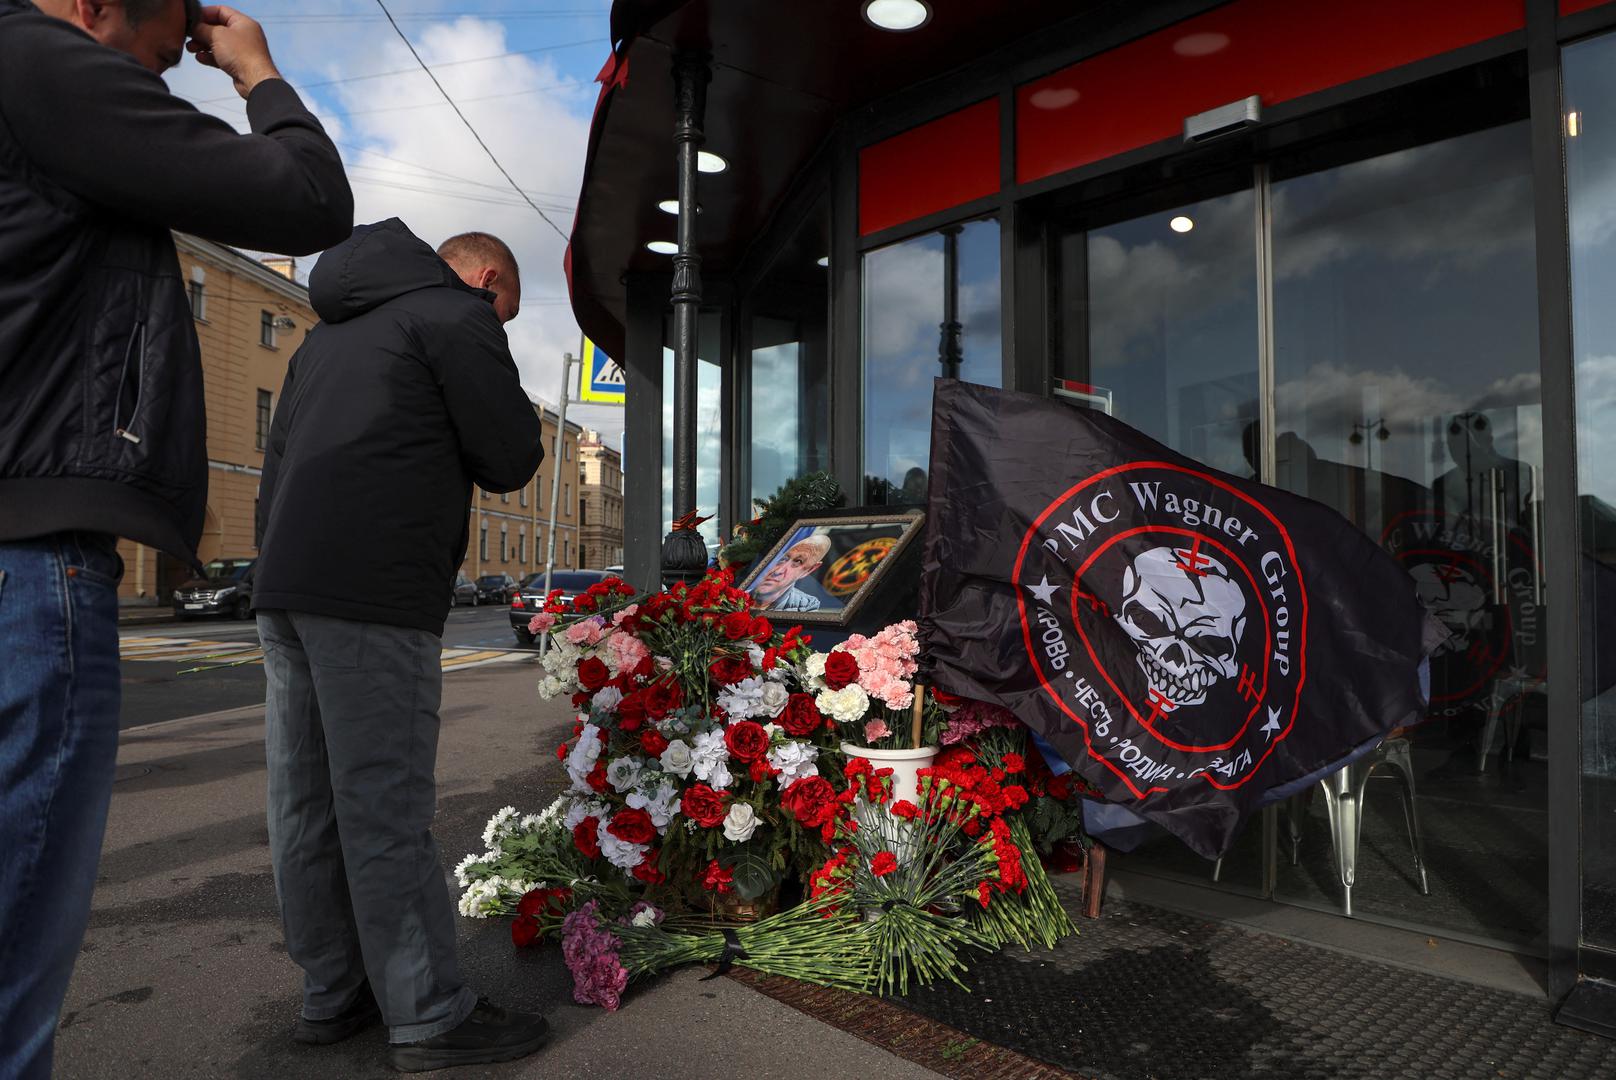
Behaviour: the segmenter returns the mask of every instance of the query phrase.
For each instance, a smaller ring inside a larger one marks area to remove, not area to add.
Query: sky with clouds
[[[429,244],[470,229],[492,232],[509,242],[522,266],[522,313],[506,328],[527,391],[553,405],[560,400],[562,355],[579,351],[580,331],[566,302],[562,237],[517,195],[413,58],[374,0],[264,1],[243,0],[240,8],[263,24],[279,69],[324,123],[347,163],[360,223],[398,216]],[[571,228],[597,86],[592,81],[608,54],[608,0],[387,0],[398,24],[511,176],[564,234]],[[224,75],[188,59],[166,77],[172,90],[245,131],[245,106]],[[623,410],[573,405],[568,418],[603,431],[616,446]],[[298,274],[305,279],[314,259],[302,259]]]

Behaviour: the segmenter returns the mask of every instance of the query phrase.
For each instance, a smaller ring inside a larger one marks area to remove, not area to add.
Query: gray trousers
[[[455,950],[455,914],[431,826],[436,798],[434,774],[442,683],[441,638],[428,632],[298,612],[267,611],[257,614],[267,674],[268,831],[288,954],[305,971],[303,1016],[312,1020],[329,1019],[351,1006],[367,977],[395,1044],[425,1039],[458,1026],[474,1008],[477,997],[461,981]]]

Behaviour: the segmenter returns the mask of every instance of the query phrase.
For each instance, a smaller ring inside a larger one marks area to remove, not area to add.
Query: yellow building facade
[[[599,569],[623,564],[623,479],[620,453],[605,443],[598,432],[585,429],[580,442],[580,489],[582,493],[579,528],[583,552],[581,565],[586,568]]]

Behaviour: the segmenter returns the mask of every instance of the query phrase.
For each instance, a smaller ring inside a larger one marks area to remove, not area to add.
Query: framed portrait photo
[[[765,557],[756,562],[740,586],[753,597],[754,610],[769,617],[807,624],[844,626],[872,594],[901,551],[919,534],[925,515],[918,510],[895,510],[864,515],[797,519]]]

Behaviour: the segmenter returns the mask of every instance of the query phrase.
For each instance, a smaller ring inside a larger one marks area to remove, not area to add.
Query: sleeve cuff
[[[246,101],[246,110],[251,130],[256,133],[261,132],[281,121],[295,117],[312,116],[294,89],[284,79],[275,78],[262,80],[251,92]]]

